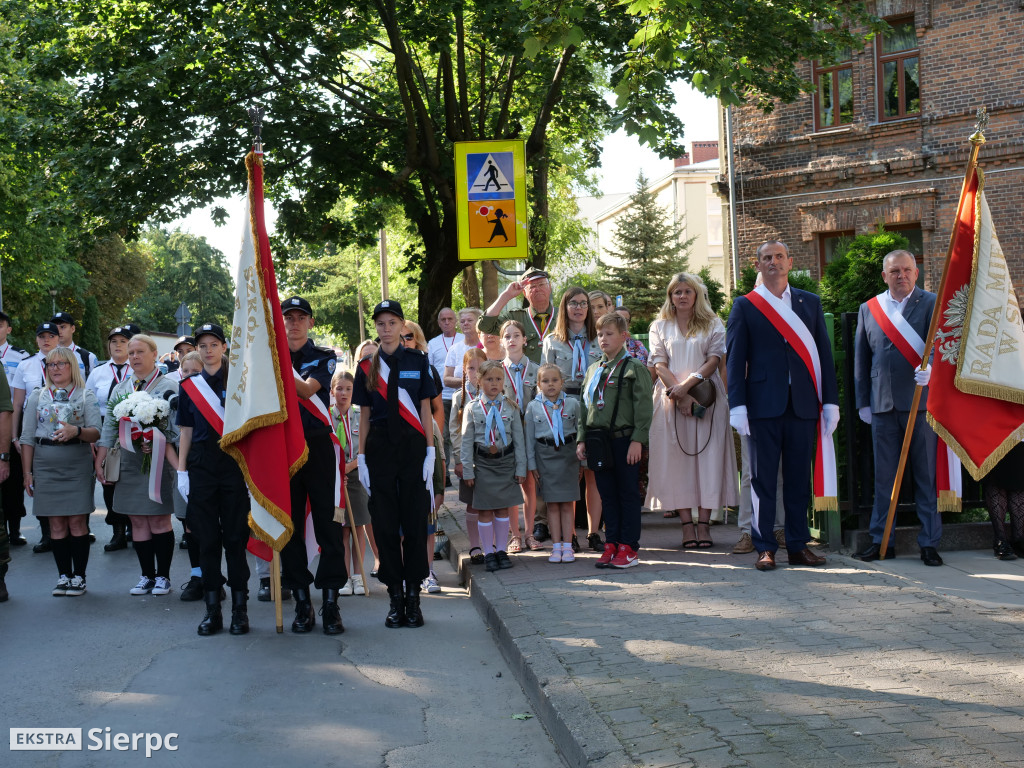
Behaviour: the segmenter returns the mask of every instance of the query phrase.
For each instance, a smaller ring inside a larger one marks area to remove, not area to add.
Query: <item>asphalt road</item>
[[[344,597],[341,604],[346,633],[333,637],[323,636],[320,626],[309,636],[288,632],[293,603],[285,603],[285,634],[275,634],[272,604],[256,602],[253,575],[249,635],[198,637],[195,629],[204,612],[202,603],[181,603],[177,587],[188,580],[187,553],[175,549],[171,595],[132,597],[127,593],[140,577],[134,551],[102,552],[110,533],[97,512],[91,522],[98,539],[91,552],[86,596],[51,597],[57,574],[51,555],[30,552],[39,535],[33,516],[23,526],[31,545],[16,549],[8,580],[12,600],[0,606],[0,654],[3,684],[0,722],[11,727],[81,727],[86,748],[81,751],[4,751],[3,766],[237,766],[244,768],[267,765],[400,768],[406,766],[560,766],[564,765],[476,610],[447,562],[435,564],[445,592],[423,598],[426,627],[386,629],[387,596],[380,584],[372,597]],[[108,727],[111,733],[177,733],[176,750],[163,749],[146,758],[144,740],[137,750],[89,750],[91,728],[104,744]]]

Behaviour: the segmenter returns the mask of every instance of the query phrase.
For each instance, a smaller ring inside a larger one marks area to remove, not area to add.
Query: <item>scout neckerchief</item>
[[[524,406],[523,402],[524,394],[524,372],[527,366],[525,361],[521,359],[520,363],[515,363],[511,365],[505,365],[504,361],[502,365],[513,389],[514,398],[521,412]]]
[[[135,392],[142,391],[149,392],[155,381],[160,375],[159,368],[156,368],[148,379],[136,379],[133,385],[133,388]]]
[[[485,413],[485,429],[489,446],[496,446],[497,442],[496,437],[500,435],[503,447],[507,444],[507,439],[506,434],[501,416],[501,396],[492,401],[485,401],[482,394],[479,401]]]
[[[886,337],[914,369],[919,368],[927,345],[921,337],[889,299],[890,293],[886,291],[870,299],[866,304],[870,313]],[[937,444],[936,471],[936,490],[938,502],[938,511],[961,511],[962,488],[961,463],[959,457],[938,437]]]
[[[595,402],[595,392],[597,396],[596,404],[599,409],[603,409],[605,404],[604,395],[607,386],[619,366],[623,364],[627,358],[624,354],[618,361],[613,364],[609,361],[602,362],[588,386],[584,396],[584,401],[588,408]],[[607,376],[605,376],[603,384],[598,389],[603,370],[608,370]]]
[[[399,413],[402,418],[426,438],[426,434],[418,411],[408,391],[402,387],[398,387]],[[381,356],[379,366],[377,381],[377,392],[384,401],[388,402],[387,386],[390,375],[390,368]],[[359,365],[363,372],[368,378],[370,367],[370,358],[365,358]]]
[[[564,395],[561,393],[554,403],[546,399],[542,399],[542,409],[551,429],[556,448],[565,443],[564,428],[562,421],[562,411],[564,407]],[[550,406],[551,412],[549,413],[549,408]]]
[[[770,292],[766,286],[760,285],[745,296],[753,305],[764,316],[792,347],[806,367],[816,391],[819,404],[818,433],[817,448],[813,476],[815,511],[838,510],[838,482],[834,444],[825,427],[825,419],[821,416],[823,408],[821,363],[815,340],[803,320],[779,298]]]
[[[201,374],[181,379],[180,387],[186,391],[194,405],[207,422],[211,429],[219,436],[223,436],[225,408],[220,398]]]
[[[572,339],[573,354],[572,371],[572,379],[582,379],[588,366],[587,360],[589,352],[590,342],[581,334],[576,334]]]

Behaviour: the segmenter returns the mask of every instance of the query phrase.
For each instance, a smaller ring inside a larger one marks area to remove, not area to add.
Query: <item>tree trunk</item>
[[[549,218],[548,189],[548,182],[550,161],[546,148],[533,159],[532,215],[530,223],[530,250],[528,262],[537,268],[544,269],[546,264]]]
[[[482,308],[490,306],[498,297],[498,275],[496,262],[492,260],[487,260],[482,262],[483,301]]]
[[[464,300],[467,307],[480,307],[480,290],[475,263],[465,267],[462,273],[461,281],[461,288]]]
[[[418,288],[418,321],[424,331],[425,336],[429,339],[441,333],[436,319],[442,308],[452,306],[452,282],[463,268],[463,263],[458,260],[458,244],[455,229],[455,216],[446,216],[443,223],[438,230],[430,219],[418,223],[418,229],[427,253],[436,255],[431,259],[425,259]]]

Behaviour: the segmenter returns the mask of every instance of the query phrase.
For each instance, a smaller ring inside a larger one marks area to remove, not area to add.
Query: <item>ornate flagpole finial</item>
[[[247,113],[252,123],[255,149],[257,154],[262,154],[262,139],[261,135],[262,125],[262,120],[265,113],[265,109],[258,106],[254,106],[247,109]]]
[[[976,115],[977,119],[974,133],[968,138],[972,143],[979,144],[983,144],[986,140],[983,134],[989,122],[989,118],[985,105],[978,108]]]

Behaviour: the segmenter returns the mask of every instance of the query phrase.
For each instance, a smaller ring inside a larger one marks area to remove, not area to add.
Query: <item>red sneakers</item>
[[[638,551],[625,544],[619,544],[615,555],[610,561],[609,566],[615,568],[624,569],[638,565]]]
[[[610,543],[605,543],[603,553],[595,564],[595,567],[600,568],[606,568],[610,565],[617,550],[617,545],[609,542]]]

